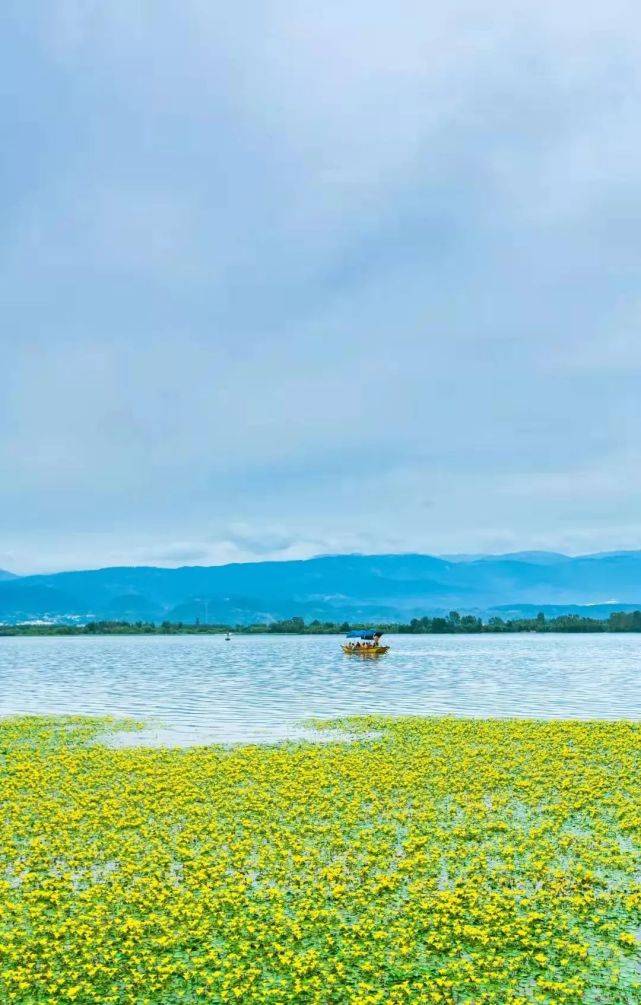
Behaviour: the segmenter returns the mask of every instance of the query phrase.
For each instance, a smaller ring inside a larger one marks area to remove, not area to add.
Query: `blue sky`
[[[265,4],[111,0],[7,0],[2,17],[2,76],[0,418],[0,566],[23,572],[116,564],[197,564],[345,551],[495,551],[548,547],[575,552],[641,547],[639,268],[641,264],[641,14],[635,3],[417,2],[266,0]]]

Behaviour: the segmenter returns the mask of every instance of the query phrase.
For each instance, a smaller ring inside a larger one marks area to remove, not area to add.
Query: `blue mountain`
[[[596,610],[641,606],[641,552],[631,551],[573,557],[542,552],[487,556],[436,556],[413,554],[327,556],[301,561],[265,562],[171,569],[151,567],[120,567],[3,579],[0,583],[0,621],[11,622],[40,618],[170,620],[242,623],[293,616],[337,620],[408,618],[456,609],[462,612],[486,613],[498,608],[515,611],[547,606],[564,612],[588,605]]]

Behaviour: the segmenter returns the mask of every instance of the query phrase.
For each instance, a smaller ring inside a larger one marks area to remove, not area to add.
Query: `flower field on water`
[[[529,1003],[641,1003],[640,929],[641,913],[641,726],[623,722],[600,723],[438,719],[361,720],[350,728],[371,731],[357,742],[176,750],[134,748],[114,750],[93,742],[106,725],[100,720],[31,718],[0,721],[0,1002],[27,1005],[38,1003],[209,1003],[343,1005],[442,1003],[522,1005]]]

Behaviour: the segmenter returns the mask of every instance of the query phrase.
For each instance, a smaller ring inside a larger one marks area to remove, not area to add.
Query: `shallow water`
[[[41,638],[0,638],[0,715],[19,713],[78,713],[137,717],[151,725],[132,741],[161,743],[258,742],[310,735],[299,724],[310,717],[327,718],[367,713],[610,718],[641,718],[641,635],[527,635],[501,636],[387,636],[392,651],[377,661],[344,656],[337,636],[235,636],[227,643],[222,636],[161,636]]]

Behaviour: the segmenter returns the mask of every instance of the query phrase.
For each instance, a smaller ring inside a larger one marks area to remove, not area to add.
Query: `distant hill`
[[[76,619],[170,620],[244,623],[296,616],[336,621],[364,619],[392,620],[444,613],[452,609],[479,614],[527,613],[545,607],[558,613],[576,612],[587,605],[592,616],[606,616],[611,610],[641,607],[641,551],[573,557],[542,552],[509,555],[440,557],[414,554],[328,556],[301,561],[267,562],[172,569],[149,567],[121,567],[24,577],[4,577],[0,583],[0,620],[8,622],[51,617],[72,617]]]
[[[495,555],[473,554],[461,554],[445,555],[440,557],[453,562],[475,562],[479,561],[490,562],[502,561],[506,562],[511,561],[524,562],[532,564],[550,565],[573,560],[570,557],[560,553],[540,551],[525,551],[512,553]]]
[[[523,619],[533,619],[540,613],[544,614],[547,619],[553,619],[565,615],[575,615],[597,620],[607,620],[611,614],[623,612],[628,613],[641,609],[641,603],[633,604],[618,603],[620,604],[563,605],[530,605],[526,604],[506,605],[499,605],[484,612],[487,618],[495,616],[504,620]]]
[[[19,578],[15,574],[10,572],[6,570],[0,569],[0,582],[4,581]]]

